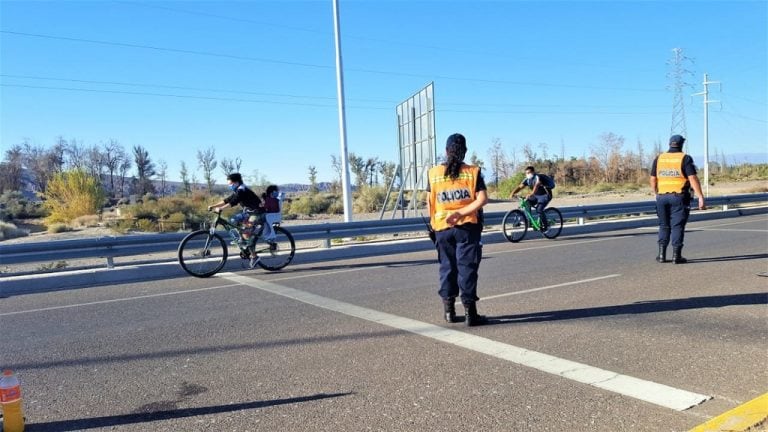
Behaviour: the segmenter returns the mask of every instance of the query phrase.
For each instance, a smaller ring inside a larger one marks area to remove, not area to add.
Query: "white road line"
[[[47,311],[71,308],[93,305],[113,303],[119,302],[158,297],[190,293],[206,291],[239,286],[243,284],[235,283],[236,284],[231,284],[195,289],[169,292],[122,298],[98,301],[50,307],[10,312],[0,313],[0,317],[5,316],[15,315]]]
[[[346,303],[277,284],[231,273],[221,273],[219,277],[277,295],[336,312],[402,330],[522,365],[661,406],[675,410],[682,411],[702,403],[711,397],[632,377],[511,345],[463,332]]]
[[[544,290],[561,287],[578,284],[590,282],[611,278],[618,277],[622,274],[612,274],[609,275],[586,279],[552,285],[507,293],[483,297],[480,301],[486,301],[492,299],[509,296],[529,293]]]

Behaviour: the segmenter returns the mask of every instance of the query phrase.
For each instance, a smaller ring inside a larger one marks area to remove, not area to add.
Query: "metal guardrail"
[[[140,255],[154,253],[175,251],[187,232],[177,233],[149,234],[50,241],[8,245],[0,245],[0,265],[58,261],[88,258],[106,258],[108,267],[114,266],[113,257]],[[324,247],[330,247],[332,239],[362,237],[376,235],[426,231],[424,220],[420,217],[400,219],[285,226],[298,241],[322,240]],[[655,213],[655,201],[563,207],[558,207],[566,220],[574,220],[579,224],[584,224],[588,219],[601,217],[649,214]],[[707,204],[710,210],[720,206],[722,210],[727,210],[732,205],[753,203],[768,204],[768,193],[761,193],[708,198]],[[485,214],[485,225],[500,225],[506,212],[490,212]]]

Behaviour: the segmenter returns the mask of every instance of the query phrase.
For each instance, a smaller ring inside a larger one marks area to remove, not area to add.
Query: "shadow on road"
[[[729,256],[716,257],[702,258],[689,258],[687,263],[699,263],[712,262],[731,261],[735,261],[755,259],[763,259],[768,258],[768,253],[762,253],[760,254],[739,255]]]
[[[42,361],[30,363],[21,363],[5,365],[3,366],[12,370],[33,369],[41,369],[59,367],[84,366],[105,363],[122,362],[140,360],[180,357],[199,354],[218,353],[232,351],[248,351],[286,346],[332,343],[342,341],[367,340],[377,338],[384,338],[402,335],[404,331],[398,330],[386,330],[378,332],[352,333],[348,334],[288,339],[237,344],[216,345],[141,353],[130,353],[110,356],[88,357]]]
[[[633,314],[640,314],[675,311],[690,309],[715,308],[739,305],[768,305],[768,293],[752,293],[748,294],[727,295],[702,297],[693,297],[681,299],[658,300],[621,305],[590,308],[547,311],[525,314],[510,315],[489,317],[489,325],[499,324],[522,323],[578,319]]]
[[[252,409],[256,409],[281,405],[307,402],[350,395],[351,391],[344,393],[333,393],[329,394],[321,393],[316,395],[281,399],[202,407],[173,409],[108,416],[28,424],[24,430],[30,432],[53,432],[76,431],[80,430],[149,422],[222,413]]]

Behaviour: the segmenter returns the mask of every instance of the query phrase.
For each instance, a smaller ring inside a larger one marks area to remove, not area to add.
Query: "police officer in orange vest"
[[[428,200],[431,225],[435,232],[439,266],[440,287],[438,292],[443,301],[445,321],[456,322],[455,299],[460,295],[465,311],[465,323],[468,327],[485,323],[485,317],[478,314],[476,310],[478,270],[482,255],[481,233],[482,229],[482,208],[487,202],[486,184],[478,166],[468,165],[463,162],[467,150],[465,137],[457,133],[448,137],[446,144],[446,163],[429,169]]]
[[[658,251],[657,262],[661,263],[666,262],[666,253],[667,247],[671,241],[673,248],[672,262],[677,265],[688,262],[681,254],[683,245],[685,226],[689,216],[691,199],[690,189],[692,186],[698,198],[698,209],[705,209],[705,203],[693,158],[681,151],[685,138],[680,135],[674,135],[670,138],[668,151],[657,156],[652,165],[650,176],[650,185],[656,196],[657,215],[659,220]]]

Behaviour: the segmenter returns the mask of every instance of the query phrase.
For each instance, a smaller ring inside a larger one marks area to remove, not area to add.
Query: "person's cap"
[[[682,147],[683,143],[684,143],[685,139],[683,136],[679,135],[674,135],[670,137],[669,144],[670,147]]]

